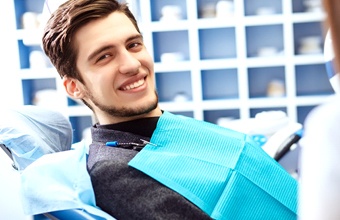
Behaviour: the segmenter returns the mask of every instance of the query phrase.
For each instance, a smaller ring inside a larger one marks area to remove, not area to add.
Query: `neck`
[[[158,105],[155,109],[147,113],[142,114],[133,116],[125,117],[112,116],[107,114],[103,114],[103,115],[96,114],[96,118],[98,119],[98,122],[100,125],[113,124],[129,121],[130,121],[143,118],[154,117],[158,117],[162,115],[162,112]]]

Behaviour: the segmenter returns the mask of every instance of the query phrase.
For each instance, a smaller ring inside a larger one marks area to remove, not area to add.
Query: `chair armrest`
[[[16,170],[18,170],[18,168],[15,164],[13,159],[12,154],[9,148],[7,148],[4,144],[0,144],[0,147],[6,154],[11,160],[13,163],[12,162],[12,167]]]
[[[12,161],[13,161],[12,155],[10,150],[3,144],[0,144],[1,149],[9,156]]]

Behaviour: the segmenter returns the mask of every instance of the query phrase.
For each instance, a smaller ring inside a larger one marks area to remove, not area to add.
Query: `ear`
[[[82,99],[84,96],[83,87],[81,83],[76,79],[65,76],[63,78],[63,84],[68,95],[75,99]]]

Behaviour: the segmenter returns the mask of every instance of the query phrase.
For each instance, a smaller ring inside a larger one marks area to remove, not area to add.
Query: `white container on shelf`
[[[321,12],[323,10],[322,7],[322,1],[320,0],[304,0],[303,3],[306,8],[306,12]]]
[[[300,39],[300,46],[298,50],[299,54],[311,54],[322,53],[321,41],[322,41],[321,37],[319,36],[308,36]]]
[[[165,53],[161,54],[160,58],[161,62],[167,63],[174,62],[182,61],[184,60],[184,56],[183,53],[179,52],[168,52],[170,53]]]
[[[267,92],[267,96],[270,97],[284,97],[286,93],[285,90],[285,86],[283,81],[278,79],[273,79],[268,83]]]
[[[276,13],[275,8],[271,7],[259,7],[256,11],[256,15],[272,15]]]
[[[43,52],[42,51],[34,50],[36,51],[31,51],[29,57],[30,68],[33,69],[38,69],[47,68],[49,63],[47,58]]]
[[[219,18],[223,18],[231,16],[234,14],[234,5],[233,1],[227,0],[221,0],[216,3],[216,17]]]
[[[278,53],[278,49],[275,47],[262,47],[258,49],[257,56],[262,57],[276,56]]]
[[[204,4],[200,9],[201,18],[214,18],[216,15],[216,7],[214,3],[206,3],[208,4]]]
[[[161,12],[162,15],[160,19],[162,21],[168,21],[181,20],[183,19],[182,10],[180,6],[174,5],[167,5],[162,7]]]
[[[39,25],[38,14],[34,12],[24,12],[22,16],[22,28],[25,29],[38,29]]]

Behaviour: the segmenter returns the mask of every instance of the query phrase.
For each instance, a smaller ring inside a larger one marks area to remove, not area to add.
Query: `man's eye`
[[[108,54],[107,54],[100,56],[97,60],[97,62],[105,59],[106,58],[110,57],[110,55]]]
[[[140,43],[134,42],[136,43],[132,43],[128,45],[129,50],[130,49],[143,45]]]

